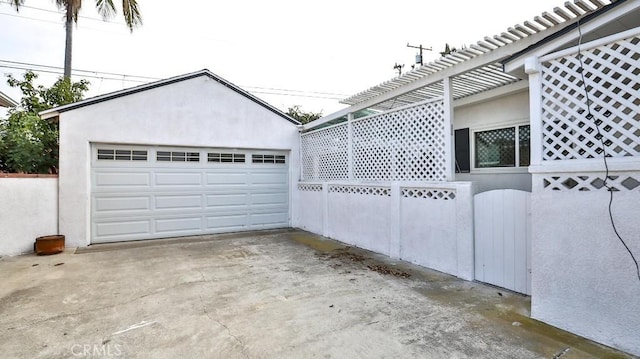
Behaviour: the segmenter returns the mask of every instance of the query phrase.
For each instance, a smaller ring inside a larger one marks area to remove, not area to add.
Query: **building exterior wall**
[[[136,93],[61,113],[60,118],[60,233],[66,235],[68,246],[87,246],[90,240],[90,163],[91,143],[165,145],[181,147],[203,147],[282,150],[289,151],[290,185],[296,184],[299,177],[298,129],[294,124],[206,76],[198,77]],[[294,191],[289,201],[296,201]]]
[[[609,193],[606,189],[598,190],[587,184],[597,178],[602,178],[603,173],[564,173],[534,174],[534,187],[532,199],[532,258],[533,264],[531,317],[588,338],[640,356],[640,282],[633,261],[614,232],[608,213]],[[640,253],[640,243],[637,239],[640,232],[640,193],[637,188],[632,192],[622,186],[615,184],[620,190],[613,193],[614,197],[612,212],[619,232],[634,253]],[[579,179],[578,176],[588,178],[584,183],[590,191],[569,190],[560,185],[561,190],[553,190],[551,186],[543,188],[544,180],[554,177]],[[620,176],[621,180],[629,177],[640,179],[640,171],[634,174],[613,172],[611,176]]]
[[[57,192],[58,180],[57,176],[19,175],[2,175],[0,179],[0,256],[21,254],[33,252],[33,246],[36,238],[41,236],[58,234],[58,197]]]
[[[470,149],[473,145],[473,131],[505,127],[518,124],[527,124],[529,120],[529,105],[528,92],[526,89],[521,91],[464,106],[455,107],[453,125],[455,129],[470,128]],[[455,177],[456,181],[471,181],[475,183],[475,191],[482,192],[498,189],[513,189],[531,191],[531,177],[526,168],[475,169],[472,167],[470,173],[456,173]],[[470,159],[473,167],[473,158]]]

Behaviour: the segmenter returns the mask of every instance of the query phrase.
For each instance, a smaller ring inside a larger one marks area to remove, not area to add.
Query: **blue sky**
[[[456,47],[473,43],[487,35],[494,35],[563,3],[557,0],[518,1],[506,0],[409,1],[405,0],[371,2],[367,1],[329,0],[318,2],[286,0],[259,1],[253,0],[220,2],[188,0],[181,1],[139,0],[145,24],[131,34],[118,16],[108,22],[100,21],[94,9],[94,1],[85,0],[74,38],[73,69],[99,71],[91,75],[90,96],[137,85],[146,79],[107,75],[102,72],[160,78],[169,77],[206,68],[284,110],[293,105],[300,105],[304,109],[328,114],[344,107],[335,100],[363,90],[396,76],[393,65],[400,62],[409,70],[417,50],[405,47],[407,43],[432,47],[435,51],[425,53],[425,60],[434,60],[447,42]],[[62,16],[51,0],[26,0],[25,6],[18,14],[4,0],[0,0],[0,65],[9,65],[5,61],[10,61],[59,67],[63,65],[64,35]],[[0,90],[17,99],[20,94],[1,80]],[[46,86],[54,82],[57,75],[42,73],[39,81]],[[0,72],[20,75],[23,70],[0,67]]]

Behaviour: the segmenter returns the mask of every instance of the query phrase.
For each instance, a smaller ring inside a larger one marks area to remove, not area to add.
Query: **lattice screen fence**
[[[543,62],[542,77],[543,160],[560,160],[602,158],[602,146],[596,126],[598,124],[605,143],[607,154],[613,157],[640,156],[640,36],[632,37],[582,51],[583,71],[587,86],[593,119],[587,118],[587,101],[580,72],[580,62],[576,54],[562,57]]]
[[[358,120],[352,121],[352,137],[349,141],[347,124],[335,126],[302,135],[303,180],[309,181],[318,180],[341,180],[345,179],[370,180],[446,181],[445,126],[444,109],[442,100],[420,104],[406,108],[387,112]],[[349,175],[349,145],[352,153],[352,173]]]
[[[348,178],[348,133],[347,124],[343,124],[301,135],[301,151],[303,174],[303,180],[342,180]]]

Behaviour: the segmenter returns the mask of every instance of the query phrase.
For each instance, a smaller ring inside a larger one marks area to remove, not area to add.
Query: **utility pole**
[[[414,46],[407,43],[407,47],[419,49],[419,53],[420,54],[416,55],[416,64],[419,64],[421,67],[423,64],[423,50],[429,51],[433,51],[431,47],[427,48],[424,48],[421,44],[418,46]]]

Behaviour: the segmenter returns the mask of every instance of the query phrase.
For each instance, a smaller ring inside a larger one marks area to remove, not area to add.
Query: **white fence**
[[[0,175],[0,256],[21,254],[33,252],[33,245],[37,237],[47,235],[58,234],[58,199],[57,192],[58,178],[49,176],[42,177],[30,176]]]
[[[446,181],[450,160],[447,155],[447,129],[445,123],[443,99],[436,99],[383,113],[350,121],[329,127],[306,133],[301,136],[302,166],[302,180],[309,181],[341,180],[376,181]]]
[[[358,184],[352,182],[310,183],[298,183],[298,200],[295,204],[294,226],[353,245],[457,276],[469,280],[473,280],[473,224],[472,187],[470,182],[428,183],[420,182],[402,182]]]
[[[640,259],[640,220],[640,81],[640,27],[540,58],[540,73],[532,72],[532,136],[532,174],[532,255],[534,266],[532,277],[532,316],[556,326],[640,356],[640,283],[634,262],[615,232],[611,222],[634,254]]]

